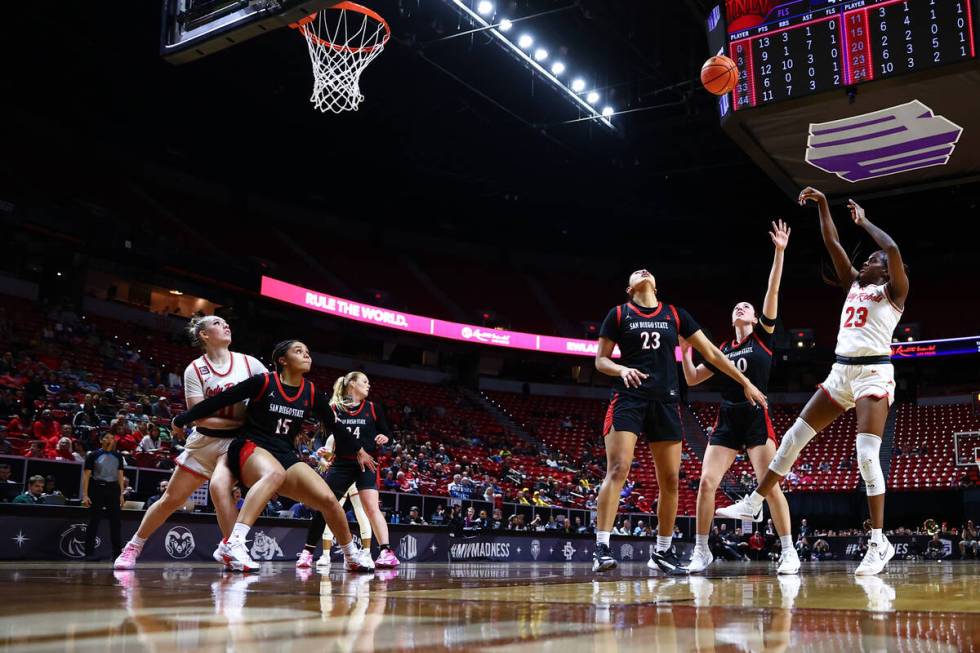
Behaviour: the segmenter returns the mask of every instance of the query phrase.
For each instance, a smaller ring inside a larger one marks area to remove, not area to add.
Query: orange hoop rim
[[[353,53],[362,52],[369,53],[384,46],[390,38],[391,34],[390,26],[384,18],[374,10],[351,1],[345,0],[328,7],[329,10],[344,10],[362,14],[374,20],[384,28],[385,34],[380,43],[365,47],[353,47],[333,43],[321,38],[309,30],[307,26],[318,16],[319,12],[315,12],[288,26],[291,28],[296,29],[306,38],[317,43],[322,46],[330,48],[339,52],[348,52]]]

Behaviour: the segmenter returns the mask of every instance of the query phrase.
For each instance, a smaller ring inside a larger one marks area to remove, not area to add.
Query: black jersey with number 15
[[[662,302],[656,308],[646,308],[630,302],[611,309],[601,327],[599,335],[618,344],[621,352],[620,364],[636,369],[648,375],[639,388],[626,388],[621,378],[615,379],[614,388],[618,393],[663,401],[677,401],[680,396],[675,351],[681,337],[687,338],[702,329],[685,310]]]

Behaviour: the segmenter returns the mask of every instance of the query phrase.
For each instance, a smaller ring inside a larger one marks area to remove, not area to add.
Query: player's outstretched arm
[[[905,267],[899,248],[893,239],[885,232],[868,220],[864,209],[851,199],[848,203],[848,208],[855,223],[869,234],[875,242],[886,253],[889,276],[888,289],[890,298],[899,308],[903,307],[909,291],[909,281]]]
[[[600,372],[609,376],[617,376],[623,379],[624,383],[627,388],[641,386],[643,379],[647,379],[648,375],[633,368],[626,367],[616,363],[612,360],[612,356],[615,344],[610,338],[600,337],[595,363],[596,369]]]
[[[808,201],[814,202],[818,205],[822,238],[833,263],[837,278],[842,287],[849,288],[858,275],[840,241],[838,233],[830,212],[829,203],[825,195],[818,190],[808,186],[799,194],[799,202],[802,207]]]
[[[693,362],[693,351],[690,344],[684,339],[681,339],[682,357],[682,366],[685,379],[688,386],[694,386],[704,382],[713,376],[714,372],[702,364],[695,366]]]
[[[768,333],[773,333],[778,310],[778,297],[784,262],[784,255],[791,232],[790,228],[782,219],[772,223],[772,230],[769,234],[773,242],[774,248],[774,257],[763,306],[763,316],[767,319],[761,322],[762,328]]]
[[[754,405],[762,405],[764,409],[768,407],[765,395],[754,386],[719,349],[706,338],[701,330],[687,337],[688,342],[704,357],[705,361],[737,382],[743,387],[747,400]]]
[[[196,403],[193,407],[177,416],[173,420],[174,427],[181,429],[196,421],[210,416],[223,408],[246,400],[255,398],[263,389],[267,381],[266,375],[256,375],[229,388],[215,396]]]

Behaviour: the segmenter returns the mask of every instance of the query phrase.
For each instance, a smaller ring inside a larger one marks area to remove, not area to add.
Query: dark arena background
[[[980,190],[980,0],[363,0],[366,6],[323,0],[111,0],[104,2],[10,3],[0,24],[2,123],[0,202],[0,649],[6,651],[884,651],[980,651],[980,472],[980,310],[977,267]],[[767,503],[759,521],[711,516],[754,492],[775,452],[790,449],[807,402],[836,407],[851,390],[857,401],[801,449],[779,485],[788,503],[791,533],[779,532]],[[758,443],[718,444],[734,405],[723,400],[722,364],[762,385],[768,406]],[[861,276],[883,270],[877,290],[848,292],[827,282],[836,274],[815,203],[797,201],[805,186],[823,191],[843,249]],[[335,495],[324,482],[346,466],[361,499],[341,498],[351,529],[322,541],[313,520]],[[184,429],[179,414],[276,364],[257,395]],[[714,54],[730,57],[732,85],[719,97],[702,87],[701,65]],[[698,365],[718,345],[714,379],[689,386],[682,347],[688,341]],[[378,472],[361,474],[340,449],[351,434],[375,460]],[[773,335],[735,310],[767,311],[778,300]],[[652,374],[640,399],[622,386],[630,367]],[[739,353],[747,341],[772,369],[760,380]],[[339,408],[325,405],[339,376],[371,389],[342,390]],[[875,504],[878,467],[885,484],[883,525],[868,510]],[[827,377],[878,374],[870,389]],[[784,255],[775,252],[779,219],[791,229]],[[273,346],[287,338],[303,345],[273,360]],[[893,261],[908,265],[906,300]],[[295,366],[308,349],[312,367],[304,378]],[[214,497],[233,514],[219,527]],[[869,273],[864,261],[881,248],[887,253]],[[337,458],[322,448],[335,427]],[[881,343],[851,351],[855,337]],[[766,287],[776,259],[782,279]]]

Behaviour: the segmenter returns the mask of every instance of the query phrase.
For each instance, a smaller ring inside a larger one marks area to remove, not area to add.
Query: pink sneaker
[[[135,569],[137,560],[142,550],[131,543],[127,543],[122,551],[114,562],[113,568],[117,570],[130,570]]]
[[[400,562],[391,549],[389,548],[383,550],[375,562],[375,566],[378,568],[383,568],[392,569],[399,566]]]
[[[310,569],[313,564],[313,555],[309,550],[304,548],[300,554],[299,553],[298,559],[295,565],[297,569]]]

